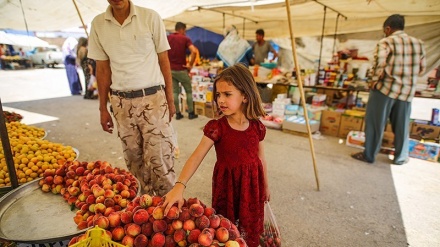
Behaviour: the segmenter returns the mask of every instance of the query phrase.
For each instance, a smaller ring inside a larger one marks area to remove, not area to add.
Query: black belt
[[[161,85],[157,85],[159,86],[155,86],[138,90],[132,91],[117,91],[111,90],[111,94],[114,95],[116,95],[123,98],[136,98],[154,94],[158,91],[162,89],[164,87]]]

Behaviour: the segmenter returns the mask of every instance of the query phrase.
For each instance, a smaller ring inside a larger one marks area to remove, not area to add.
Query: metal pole
[[[83,26],[83,28],[86,34],[87,38],[89,38],[89,34],[88,33],[87,28],[84,22],[78,7],[75,0],[72,0],[78,14],[80,19]]]
[[[304,110],[304,115],[306,122],[306,124],[310,146],[312,157],[315,177],[317,186],[317,190],[320,191],[320,187],[318,174],[316,162],[315,152],[313,142],[312,135],[309,123],[309,120],[307,112],[305,97],[303,89],[303,86],[302,79],[299,72],[300,72],[300,67],[299,65],[296,51],[295,38],[293,34],[292,27],[290,8],[289,0],[285,0],[288,19],[289,27],[291,42],[293,56],[295,65],[295,69],[297,72],[298,89],[300,90],[301,98],[301,103]]]
[[[10,144],[6,126],[6,122],[4,118],[2,105],[1,101],[1,97],[0,99],[0,136],[3,148],[3,152],[6,160],[7,168],[8,166],[9,177],[11,182],[12,188],[16,188],[19,186],[14,163],[13,158],[13,156]]]

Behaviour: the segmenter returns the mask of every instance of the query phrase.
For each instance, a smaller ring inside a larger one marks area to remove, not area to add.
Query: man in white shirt
[[[89,45],[89,52],[88,56],[96,61],[97,68],[96,75],[98,83],[100,119],[103,130],[112,133],[114,125],[106,102],[110,100],[118,129],[118,135],[122,143],[125,161],[128,168],[140,181],[142,193],[165,195],[174,185],[175,180],[172,133],[171,120],[176,111],[173,101],[173,95],[171,71],[167,52],[170,48],[167,39],[165,28],[160,16],[154,11],[136,6],[129,0],[108,0],[110,5],[105,12],[95,17],[92,23]]]

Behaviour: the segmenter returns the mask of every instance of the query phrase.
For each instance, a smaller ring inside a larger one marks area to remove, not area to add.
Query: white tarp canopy
[[[49,43],[38,38],[37,37],[24,35],[7,33],[3,31],[0,31],[0,44],[5,44],[18,46],[25,47],[46,47],[50,44]]]
[[[326,6],[326,24],[324,30],[324,35],[332,35],[335,31],[337,17],[339,12],[338,34],[350,34],[363,32],[376,31],[381,34],[382,25],[387,16],[397,13],[406,16],[406,27],[417,26],[417,31],[421,36],[413,35],[427,42],[427,47],[435,53],[430,63],[431,67],[440,60],[438,42],[428,41],[423,36],[440,37],[440,0],[290,0],[294,37],[320,36],[323,27],[324,5]],[[223,33],[224,27],[228,25],[235,25],[245,38],[251,40],[255,39],[255,29],[262,28],[266,31],[266,39],[289,37],[289,28],[286,14],[285,1],[278,0],[131,0],[137,5],[154,9],[161,15],[168,30],[173,30],[176,21],[181,21],[190,26],[198,26],[217,33]],[[81,22],[74,5],[73,1],[75,1],[85,23],[90,23],[95,16],[105,10],[108,5],[106,0],[47,0],[43,1],[27,0],[0,0],[0,29],[7,29],[26,30],[26,23],[30,31],[57,31],[81,26]]]

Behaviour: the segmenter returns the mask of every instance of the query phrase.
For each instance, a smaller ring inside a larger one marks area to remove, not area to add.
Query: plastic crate
[[[70,246],[71,247],[127,247],[111,240],[102,236],[105,232],[106,231],[101,228],[97,226],[94,227],[86,232],[86,239],[80,241]]]

